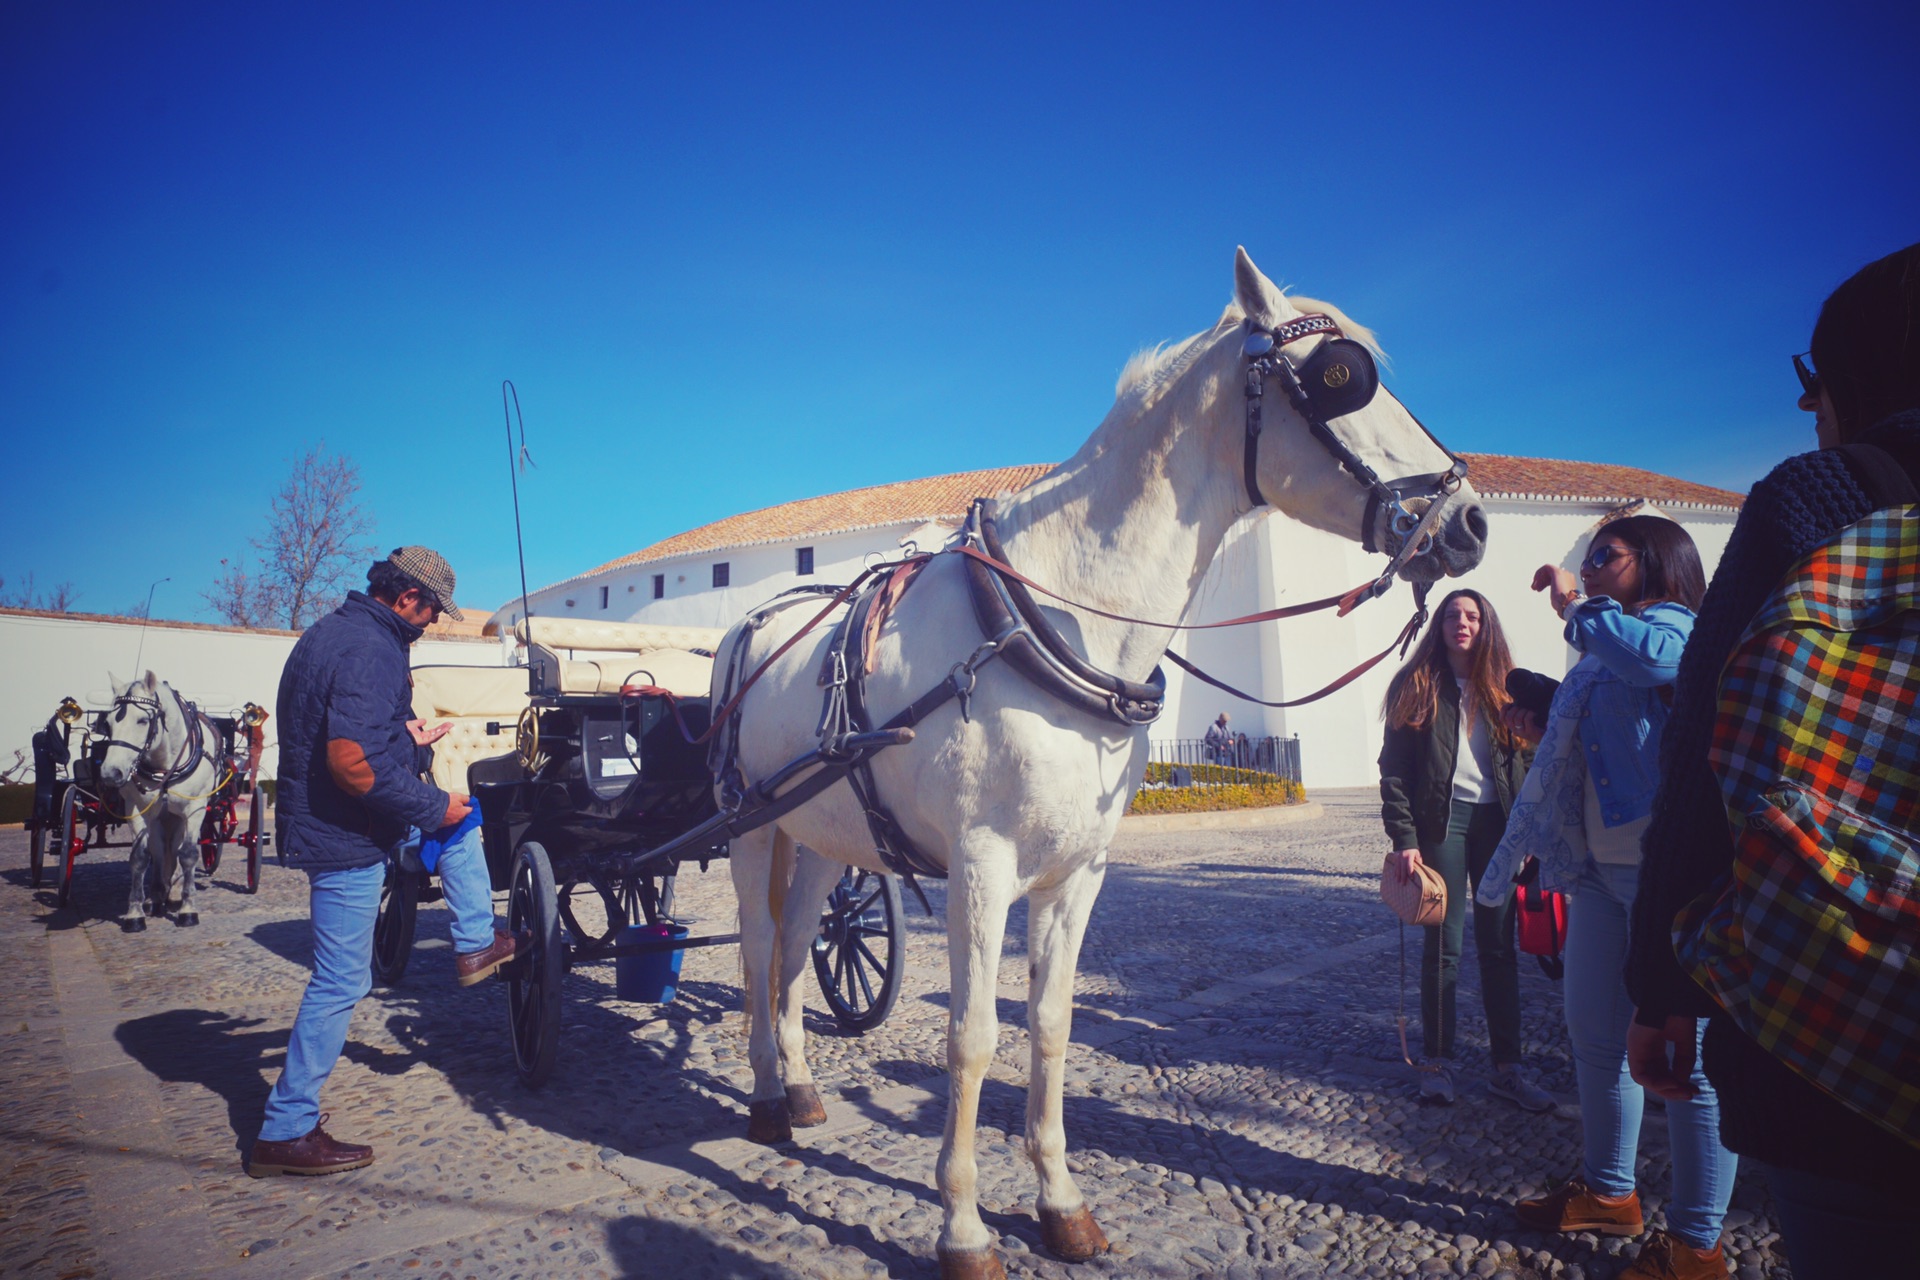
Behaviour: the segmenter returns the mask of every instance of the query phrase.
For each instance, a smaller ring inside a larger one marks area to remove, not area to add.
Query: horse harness
[[[1029,588],[1036,585],[1008,565],[995,527],[995,500],[980,497],[972,504],[959,542],[940,554],[962,554],[969,598],[984,639],[942,682],[874,729],[864,687],[879,634],[893,607],[934,555],[923,553],[870,569],[848,587],[807,586],[790,590],[746,619],[748,630],[760,630],[788,606],[831,593],[836,599],[748,676],[744,670],[747,644],[733,646],[709,762],[730,806],[769,802],[784,813],[844,775],[863,810],[878,854],[889,870],[905,879],[926,904],[915,875],[945,879],[948,871],[916,846],[881,799],[870,765],[875,737],[893,732],[908,741],[914,725],[956,698],[965,721],[980,666],[1001,656],[1031,683],[1076,710],[1133,729],[1152,723],[1164,709],[1165,675],[1157,666],[1144,684],[1101,670],[1085,659],[1045,615]],[[1362,538],[1365,551],[1389,551],[1392,562],[1377,579],[1340,596],[1200,627],[1227,626],[1292,616],[1338,605],[1341,615],[1388,590],[1394,576],[1428,542],[1447,498],[1460,489],[1468,464],[1427,433],[1453,463],[1447,471],[1383,481],[1331,428],[1328,421],[1365,408],[1379,388],[1377,367],[1364,345],[1344,337],[1333,318],[1316,313],[1270,329],[1251,322],[1242,350],[1247,362],[1244,483],[1255,506],[1267,504],[1255,481],[1265,378],[1277,376],[1314,436],[1369,493]],[[785,771],[747,787],[736,762],[741,707],[747,687],[790,645],[843,601],[851,601],[830,637],[817,682],[825,691],[817,734],[822,762],[841,765],[796,786],[775,801],[770,792],[787,778]],[[1398,647],[1403,653],[1425,620],[1425,584],[1416,584],[1416,615],[1388,649],[1314,695],[1283,706],[1314,700],[1343,687]],[[1282,348],[1313,334],[1331,335],[1297,366]],[[1383,506],[1390,511],[1391,548],[1376,547],[1372,525]],[[1209,683],[1220,684],[1169,651],[1173,661]],[[1406,503],[1423,499],[1427,507],[1417,515]]]
[[[213,728],[212,722],[193,703],[185,701],[169,684],[168,688],[181,715],[188,741],[170,767],[162,769],[152,766],[148,759],[163,728],[164,712],[159,696],[148,698],[128,693],[116,697],[113,708],[118,713],[110,723],[119,721],[127,707],[138,707],[151,713],[146,741],[140,744],[110,736],[106,745],[127,747],[135,752],[135,763],[132,781],[143,791],[158,790],[162,800],[171,788],[192,775],[207,758],[203,743],[203,728]]]

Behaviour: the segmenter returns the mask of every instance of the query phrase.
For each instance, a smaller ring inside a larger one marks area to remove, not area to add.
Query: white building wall
[[[297,637],[266,632],[158,626],[144,628],[137,622],[0,613],[0,767],[11,767],[17,750],[30,752],[32,734],[44,726],[63,696],[73,696],[91,711],[111,704],[111,676],[130,680],[136,668],[150,669],[208,712],[222,715],[251,701],[273,710],[282,669]],[[491,641],[422,640],[412,648],[413,665],[439,664],[496,666],[502,663],[501,646]],[[277,735],[270,719],[262,777],[277,777]]]

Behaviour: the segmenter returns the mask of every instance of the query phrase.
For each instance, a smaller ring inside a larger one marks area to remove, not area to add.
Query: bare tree
[[[257,569],[249,569],[245,557],[222,560],[222,574],[202,596],[227,622],[244,626],[276,625],[299,631],[327,612],[355,583],[359,573],[377,552],[370,540],[376,523],[355,499],[361,487],[356,464],[344,457],[326,455],[324,442],[297,459],[287,480],[273,498],[267,534],[250,542],[261,561]]]
[[[29,571],[21,585],[10,591],[6,589],[6,579],[0,576],[0,606],[67,613],[77,600],[79,594],[71,581],[64,581],[44,591],[35,590],[35,574]]]

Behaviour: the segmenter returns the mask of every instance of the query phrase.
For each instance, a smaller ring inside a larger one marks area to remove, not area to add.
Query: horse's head
[[[141,761],[164,737],[164,718],[161,699],[167,686],[149,670],[144,676],[122,685],[109,674],[114,696],[112,707],[106,714],[106,727],[110,737],[99,768],[101,782],[117,788],[132,779]]]
[[[1378,380],[1371,334],[1329,305],[1283,294],[1240,249],[1236,261],[1236,301],[1245,321],[1239,328],[1242,356],[1258,426],[1250,412],[1244,462],[1249,499],[1268,503],[1307,524],[1394,556],[1400,576],[1417,582],[1462,575],[1476,566],[1484,554],[1488,522],[1461,464]]]

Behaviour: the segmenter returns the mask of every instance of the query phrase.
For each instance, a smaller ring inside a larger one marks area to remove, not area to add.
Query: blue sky
[[[319,442],[358,461],[382,546],[425,541],[449,554],[467,604],[493,608],[518,591],[498,384],[517,382],[537,468],[522,480],[529,577],[538,586],[703,522],[780,501],[933,473],[1064,458],[1099,421],[1132,351],[1206,327],[1230,296],[1233,246],[1243,243],[1268,273],[1375,326],[1394,360],[1389,383],[1453,448],[1626,463],[1740,490],[1812,439],[1790,369],[1826,293],[1861,263],[1920,238],[1920,9],[1910,5],[1331,6],[1267,2],[1242,5],[909,6],[12,4],[0,12],[0,397],[10,465],[0,471],[0,577],[74,582],[81,610],[124,611],[160,576],[156,616],[211,617],[198,594],[265,523],[268,498],[296,456]]]

